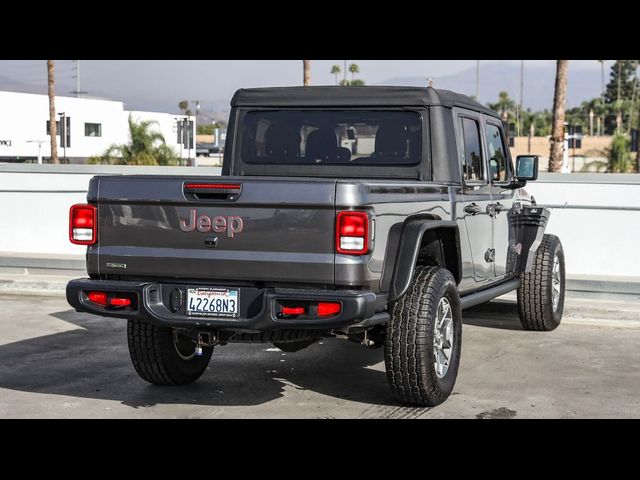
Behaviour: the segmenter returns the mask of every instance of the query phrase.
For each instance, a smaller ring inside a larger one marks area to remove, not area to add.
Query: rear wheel
[[[178,330],[166,327],[157,326],[146,322],[129,320],[127,327],[128,342],[131,359],[134,367],[139,376],[146,381],[156,385],[182,385],[192,383],[200,377],[207,367],[214,347],[202,347],[202,355],[196,355],[196,343],[187,335]]]
[[[441,268],[429,266],[418,266],[408,292],[391,306],[391,318],[387,325],[387,331],[385,345],[385,364],[389,383],[395,396],[404,403],[420,406],[435,406],[445,401],[452,392],[457,376],[460,360],[462,333],[462,317],[459,297],[455,280],[449,271]]]
[[[523,274],[521,284],[517,291],[519,315],[522,326],[527,330],[550,331],[558,327],[561,321],[564,307],[565,287],[565,260],[562,245],[559,238],[555,235],[545,234],[536,254],[531,272]]]

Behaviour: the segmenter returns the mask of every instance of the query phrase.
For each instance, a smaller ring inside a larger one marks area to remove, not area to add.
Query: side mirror
[[[537,155],[519,155],[516,159],[516,176],[519,181],[535,181],[538,177],[538,160],[539,160]]]

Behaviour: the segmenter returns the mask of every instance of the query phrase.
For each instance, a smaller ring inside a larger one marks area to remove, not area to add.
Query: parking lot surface
[[[62,296],[0,295],[0,418],[571,418],[640,418],[640,301],[633,295],[610,298],[591,295],[568,297],[563,324],[554,332],[529,332],[521,329],[513,296],[465,311],[461,368],[453,394],[443,405],[431,409],[400,406],[393,398],[387,385],[382,349],[368,349],[340,338],[327,338],[297,353],[283,353],[269,344],[232,344],[215,349],[209,368],[197,383],[182,387],[156,387],[139,379],[129,361],[125,322],[72,311]]]

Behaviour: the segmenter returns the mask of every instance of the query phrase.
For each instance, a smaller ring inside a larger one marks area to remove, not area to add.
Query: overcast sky
[[[302,62],[298,60],[178,60],[169,61],[149,60],[138,61],[130,60],[82,60],[81,65],[81,89],[97,95],[106,93],[110,98],[136,98],[142,103],[157,102],[158,97],[170,97],[173,105],[175,98],[181,99],[210,101],[228,100],[237,88],[245,87],[287,85],[300,85],[302,78]],[[359,76],[369,84],[380,82],[394,77],[438,77],[453,74],[476,66],[476,60],[349,60],[348,63],[357,63],[360,68]],[[36,60],[20,61],[0,61],[0,77],[23,82],[41,84],[46,78],[45,62]],[[75,85],[73,60],[57,60],[58,95],[68,95]],[[343,60],[312,60],[312,85],[334,84],[334,78],[329,72],[333,64],[343,65]],[[569,69],[599,69],[598,61],[572,60]],[[548,65],[553,66],[555,60],[526,60],[527,67]],[[494,61],[484,59],[481,63]]]

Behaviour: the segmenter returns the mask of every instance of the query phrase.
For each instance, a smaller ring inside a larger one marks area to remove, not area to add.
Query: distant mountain
[[[517,64],[499,62],[481,64],[480,71],[480,103],[496,103],[500,91],[507,91],[514,100],[518,97],[520,86],[520,66]],[[546,109],[552,109],[555,78],[555,66],[543,67],[528,67],[525,60],[524,75],[524,86],[523,103],[525,109],[529,108],[534,111]],[[599,69],[570,69],[568,74],[567,105],[568,109],[579,105],[583,101],[600,96],[601,82]],[[476,87],[476,69],[472,68],[452,75],[432,78],[434,87],[451,90],[468,95],[475,95]],[[428,77],[395,77],[376,84],[380,85],[426,86],[428,82]]]
[[[7,91],[12,91],[24,93],[45,94],[47,93],[46,86],[38,84],[34,84],[20,81],[1,75],[0,76],[0,90]]]
[[[164,112],[178,114],[179,110],[177,103],[168,101],[163,98],[141,100],[133,96],[117,96],[104,91],[93,90],[88,92],[90,97],[124,101],[126,110],[134,110]],[[200,123],[210,123],[215,120],[227,122],[229,113],[229,99],[213,101],[203,101],[201,105],[200,118]],[[45,80],[34,83],[24,82],[0,75],[0,90],[24,93],[41,94],[47,95],[47,86]],[[67,79],[60,79],[56,84],[56,96],[73,96],[72,91],[76,89],[72,82]],[[189,106],[193,111],[193,105]]]
[[[123,101],[127,110],[136,110],[179,113],[178,101],[171,91],[163,96],[150,91],[134,90],[125,84],[113,85],[109,84],[96,88],[88,88],[90,96]],[[480,65],[480,101],[484,104],[497,101],[499,91],[506,90],[512,99],[516,99],[519,91],[520,67],[518,63],[488,62]],[[555,75],[555,66],[541,67],[529,67],[525,60],[524,81],[524,106],[533,110],[552,109]],[[584,100],[600,96],[600,69],[572,69],[570,62],[569,71],[567,102],[569,107],[577,106]],[[455,74],[433,78],[433,83],[436,88],[448,89],[470,95],[475,95],[476,72],[474,67]],[[228,120],[230,98],[205,99],[201,96],[200,123],[207,123],[213,120]],[[36,82],[22,82],[0,74],[0,90],[47,94],[46,75]],[[395,77],[372,84],[390,85],[427,86],[428,73],[422,77]],[[57,78],[56,87],[57,94],[69,96],[76,86],[71,77]]]

